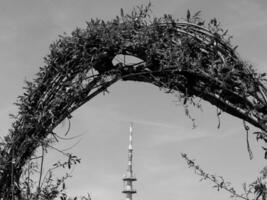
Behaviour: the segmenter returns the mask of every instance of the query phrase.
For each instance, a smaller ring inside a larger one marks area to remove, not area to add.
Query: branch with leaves
[[[253,183],[249,184],[244,183],[242,189],[243,187],[243,191],[242,193],[238,193],[231,184],[230,182],[225,180],[222,176],[218,176],[205,172],[194,160],[189,158],[186,154],[181,154],[181,155],[185,160],[186,161],[189,168],[193,168],[195,173],[199,176],[201,177],[199,181],[209,181],[213,183],[213,188],[214,188],[218,191],[223,190],[229,193],[231,198],[247,200],[266,200],[266,192],[267,194],[266,182],[264,181],[266,178],[267,171],[266,167],[260,172],[261,176],[256,179]]]

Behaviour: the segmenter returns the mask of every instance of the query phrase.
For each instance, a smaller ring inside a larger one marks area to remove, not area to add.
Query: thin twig
[[[37,200],[38,198],[38,197],[41,191],[41,187],[40,189],[41,183],[43,170],[44,158],[44,148],[42,144],[42,152],[41,167],[40,172],[38,185],[37,190],[38,190],[37,193]]]

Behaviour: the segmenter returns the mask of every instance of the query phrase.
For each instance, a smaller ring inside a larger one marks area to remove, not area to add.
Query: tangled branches
[[[185,20],[173,19],[171,15],[166,15],[161,18],[153,18],[149,16],[149,6],[134,9],[131,14],[125,15],[121,10],[121,16],[111,21],[91,20],[85,29],[76,29],[70,36],[66,35],[61,36],[58,40],[50,46],[50,54],[45,57],[45,65],[41,68],[34,81],[26,83],[24,95],[18,97],[17,105],[19,109],[18,114],[13,116],[15,120],[4,142],[0,147],[0,196],[5,199],[11,199],[11,194],[15,195],[20,199],[24,199],[21,195],[20,179],[23,167],[29,160],[37,148],[41,146],[43,142],[65,118],[71,118],[71,113],[102,92],[106,92],[108,87],[119,80],[148,82],[166,90],[166,92],[179,92],[185,104],[193,101],[194,97],[199,97],[216,106],[221,110],[239,118],[259,128],[262,131],[257,132],[257,138],[267,141],[267,117],[266,97],[267,91],[265,84],[264,74],[256,73],[252,66],[241,60],[230,43],[230,38],[214,18],[207,25],[199,17],[199,12],[192,16],[189,11]],[[136,64],[128,65],[124,62],[113,64],[113,59],[118,54],[135,56],[143,61]]]

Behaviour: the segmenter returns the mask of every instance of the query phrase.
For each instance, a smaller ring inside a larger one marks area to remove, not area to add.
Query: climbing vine
[[[174,19],[170,14],[159,18],[150,16],[150,5],[134,8],[130,14],[125,14],[121,9],[121,14],[114,19],[106,22],[98,19],[92,19],[84,29],[77,28],[69,35],[61,35],[57,41],[50,45],[50,52],[44,59],[44,63],[33,81],[25,83],[23,95],[19,96],[17,101],[18,113],[13,115],[14,121],[11,128],[0,146],[0,198],[5,199],[25,199],[25,193],[21,184],[21,176],[25,168],[31,161],[38,147],[46,149],[51,142],[47,138],[59,138],[53,130],[65,119],[71,119],[71,113],[99,94],[106,92],[109,86],[118,81],[136,81],[150,83],[157,86],[167,92],[178,94],[185,107],[190,103],[196,105],[195,98],[197,97],[209,102],[218,108],[219,113],[226,112],[260,129],[255,133],[257,138],[267,142],[266,99],[267,90],[265,86],[266,81],[265,74],[257,73],[250,64],[242,60],[231,43],[231,38],[215,18],[206,23],[200,18],[199,12],[193,15],[188,11],[185,19]],[[138,57],[141,61],[133,64],[128,64],[122,61],[114,64],[113,60],[117,55]]]

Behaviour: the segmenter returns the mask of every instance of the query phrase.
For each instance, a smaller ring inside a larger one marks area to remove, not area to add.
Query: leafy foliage
[[[135,8],[130,14],[126,14],[121,9],[121,15],[112,20],[107,22],[97,19],[89,21],[85,29],[76,29],[69,35],[63,34],[57,41],[50,45],[50,52],[44,59],[45,63],[33,81],[25,83],[24,94],[18,97],[16,104],[19,110],[17,115],[13,115],[14,121],[8,135],[4,139],[0,146],[0,196],[4,199],[24,198],[24,192],[20,180],[24,167],[33,157],[38,147],[47,148],[53,142],[46,139],[50,137],[59,140],[54,130],[63,120],[71,118],[71,113],[102,92],[106,92],[108,87],[119,80],[128,81],[138,81],[151,83],[168,92],[178,94],[186,109],[188,104],[198,105],[195,101],[196,97],[206,100],[217,107],[220,111],[224,111],[249,123],[260,129],[256,134],[257,138],[267,142],[266,99],[265,74],[258,74],[251,65],[243,61],[236,53],[236,48],[231,45],[231,37],[227,35],[227,31],[223,30],[217,20],[213,19],[206,23],[200,18],[199,13],[192,14],[188,11],[185,19],[174,19],[170,14],[159,18],[150,17],[150,5]],[[139,63],[128,65],[122,61],[114,66],[112,62],[114,58],[118,54],[135,56],[143,61]],[[52,192],[55,186],[43,190]]]

